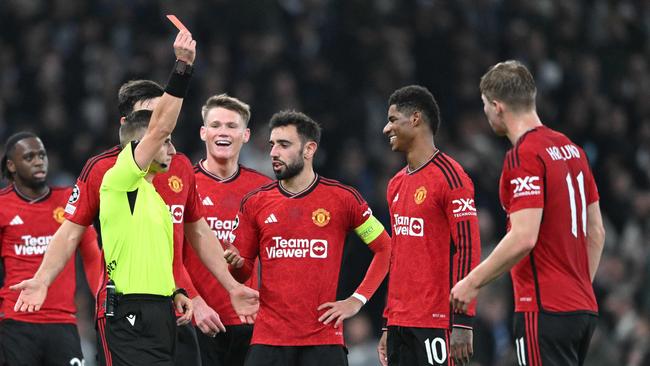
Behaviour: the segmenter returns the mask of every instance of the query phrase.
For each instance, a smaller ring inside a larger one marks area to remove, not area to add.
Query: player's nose
[[[390,133],[391,129],[391,123],[389,122],[387,122],[383,129],[383,134],[388,135]]]

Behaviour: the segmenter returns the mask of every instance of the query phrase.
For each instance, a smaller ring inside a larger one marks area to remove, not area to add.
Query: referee
[[[174,365],[175,331],[176,323],[172,304],[189,319],[192,315],[192,306],[183,289],[176,289],[172,270],[173,252],[173,235],[172,220],[169,210],[152,184],[155,174],[164,172],[168,169],[175,151],[171,138],[190,80],[195,53],[196,43],[188,31],[180,31],[173,44],[177,60],[164,93],[153,112],[147,131],[140,142],[131,142],[124,147],[115,164],[104,176],[100,191],[100,212],[99,216],[106,267],[109,278],[114,283],[116,295],[107,300],[114,308],[112,317],[107,310],[106,341],[105,348],[108,365]]]

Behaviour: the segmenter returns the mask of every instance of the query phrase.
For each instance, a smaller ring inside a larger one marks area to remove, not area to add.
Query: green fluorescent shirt
[[[151,183],[147,182],[144,178],[147,172],[140,169],[133,158],[134,146],[130,142],[120,153],[114,166],[105,173],[100,190],[100,207],[99,216],[104,256],[108,275],[115,283],[117,292],[124,294],[150,294],[167,296],[172,294],[175,288],[172,265],[173,259],[173,229],[171,215],[166,205]]]

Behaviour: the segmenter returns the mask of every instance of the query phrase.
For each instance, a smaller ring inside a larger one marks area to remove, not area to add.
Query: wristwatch
[[[181,60],[176,60],[176,62],[174,68],[174,73],[178,74],[179,75],[186,75],[191,76],[193,72],[193,66],[188,64],[185,62]]]

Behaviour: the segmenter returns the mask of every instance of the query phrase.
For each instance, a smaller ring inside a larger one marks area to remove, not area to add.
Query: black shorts
[[[450,333],[448,329],[406,327],[396,326],[389,326],[387,334],[387,354],[389,366],[421,366],[419,365],[449,366],[453,366],[453,361],[449,361],[450,357],[449,341]]]
[[[597,316],[593,314],[581,313],[564,314],[550,313],[525,312],[514,314],[514,329],[515,347],[518,365],[535,366],[549,366],[560,365],[564,366],[583,365],[586,357],[589,344],[597,323]]]
[[[7,319],[0,322],[0,361],[5,360],[0,365],[23,365],[27,366],[54,365],[65,365],[80,366],[85,362],[82,354],[79,335],[76,325],[72,324],[52,323],[28,323]]]
[[[255,344],[250,346],[249,350],[245,363],[246,366],[301,366],[305,365],[314,366],[348,366],[347,351],[344,346],[338,345],[296,346],[275,346]]]
[[[176,340],[176,325],[171,298],[165,296],[131,294],[120,297],[114,316],[99,319],[97,324],[98,332],[98,358],[101,366],[137,366],[146,365],[173,366]]]
[[[199,344],[197,338],[197,333],[191,324],[181,325],[176,327],[176,338],[175,361],[175,366],[201,366],[201,357],[199,349]]]
[[[206,336],[200,329],[196,328],[196,333],[199,341],[199,345],[201,352],[201,358],[203,366],[243,366],[249,347],[253,329],[253,325],[231,325],[226,327],[226,333],[220,332],[214,337]]]

